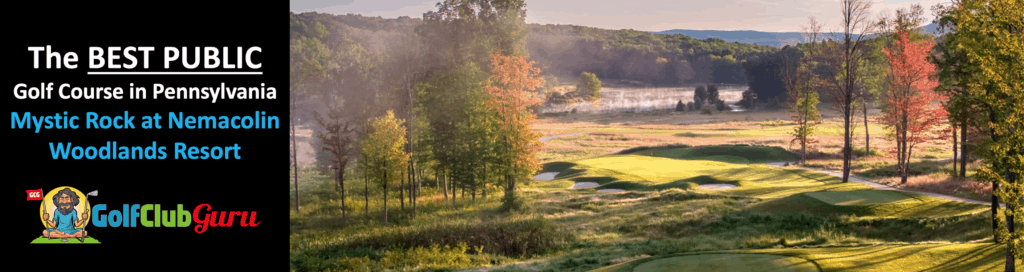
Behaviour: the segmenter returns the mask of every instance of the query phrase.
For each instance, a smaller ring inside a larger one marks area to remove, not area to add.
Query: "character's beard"
[[[64,206],[59,204],[57,208],[60,213],[64,215],[67,215],[73,211],[74,207],[71,205],[67,205],[68,208],[64,208]]]

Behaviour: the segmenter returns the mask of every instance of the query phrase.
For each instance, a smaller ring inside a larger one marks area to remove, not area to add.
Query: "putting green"
[[[717,145],[713,146],[699,146],[687,148],[656,148],[634,152],[631,154],[678,159],[697,160],[706,160],[740,164],[760,163],[778,161],[794,161],[798,159],[796,155],[780,148],[761,146],[733,145]]]
[[[658,259],[642,263],[634,268],[634,272],[690,271],[698,272],[709,271],[769,271],[776,272],[793,271],[800,272],[804,271],[811,272],[820,271],[814,263],[802,258],[778,255],[764,254],[736,254],[722,253],[720,254],[700,254]]]
[[[83,244],[83,242],[76,238],[65,238],[69,241],[63,243],[61,238],[57,238],[49,239],[43,236],[40,236],[32,241],[30,244]],[[84,243],[85,244],[100,244],[99,241],[91,237],[86,237]]]
[[[856,190],[852,191],[841,191],[813,192],[805,193],[809,196],[832,205],[844,206],[867,205],[889,204],[906,201],[920,201],[906,194],[894,191],[872,190]]]

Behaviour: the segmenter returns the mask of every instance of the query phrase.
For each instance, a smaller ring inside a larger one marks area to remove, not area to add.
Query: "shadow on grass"
[[[722,134],[699,134],[691,132],[686,132],[682,133],[678,133],[673,135],[677,137],[696,138],[707,138],[722,137],[726,137],[730,135]]]
[[[577,177],[569,179],[575,182],[595,182],[599,184],[604,184],[612,182],[619,180],[620,179],[612,177],[596,176],[587,176],[583,177]]]
[[[704,175],[700,176],[653,185],[634,181],[619,181],[614,178],[607,178],[603,180],[600,178],[574,178],[573,180],[580,179],[577,181],[594,181],[603,184],[596,189],[621,189],[629,191],[659,191],[674,188],[685,190],[695,188],[695,185],[710,184],[729,184],[739,186],[739,180],[720,180],[710,176]]]
[[[999,262],[1000,260],[1004,260],[1005,256],[1002,251],[1005,251],[1005,247],[998,244],[990,244],[979,249],[971,251],[967,254],[962,255],[921,271],[926,272],[955,271],[967,271],[965,270],[981,267],[985,264],[994,263],[998,265],[990,267],[991,271],[997,271]],[[988,257],[982,258],[974,259],[976,257],[984,255]],[[1017,259],[1017,266],[1020,266],[1020,259]],[[967,260],[972,260],[969,262],[964,262]]]
[[[577,165],[577,164],[569,162],[550,162],[542,165],[542,170],[538,173],[549,172],[561,172],[571,168]]]
[[[586,172],[586,169],[578,168],[570,168],[560,172],[555,178],[557,179],[575,175],[578,174]]]
[[[651,151],[682,148],[688,148],[692,146],[684,144],[667,144],[669,145],[653,146],[645,146],[635,147],[627,149],[614,153],[615,154],[623,155],[624,154],[630,154],[642,151]]]

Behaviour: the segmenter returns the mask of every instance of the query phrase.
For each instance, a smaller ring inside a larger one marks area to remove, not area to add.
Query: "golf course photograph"
[[[487,0],[292,2],[290,15],[290,96],[289,263],[291,271],[609,271],[634,272],[683,271],[926,271],[930,272],[1017,271],[1024,261],[1024,0],[951,0],[641,1],[635,2]]]

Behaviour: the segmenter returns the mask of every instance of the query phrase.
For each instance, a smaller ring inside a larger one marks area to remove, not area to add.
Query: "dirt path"
[[[898,188],[856,177],[851,175],[848,180],[858,183],[866,185],[879,190],[886,190],[920,194],[947,200],[986,205],[990,205],[991,202],[982,201],[963,198],[941,194],[928,192],[910,190]],[[812,171],[828,174],[840,178],[842,177],[842,173],[840,173],[824,170],[796,166],[796,168]],[[767,165],[782,167],[787,162],[768,162]],[[1000,204],[1005,208],[1005,202]]]

